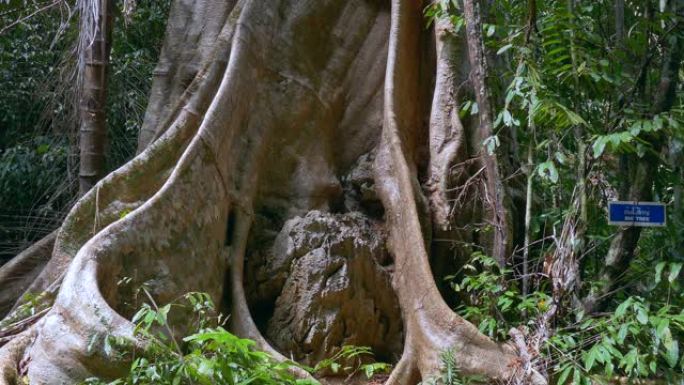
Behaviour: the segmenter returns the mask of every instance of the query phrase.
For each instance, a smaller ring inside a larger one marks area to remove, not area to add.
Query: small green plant
[[[22,330],[21,325],[32,320],[34,320],[49,310],[54,299],[54,294],[49,292],[43,292],[39,294],[27,293],[23,295],[18,303],[21,303],[3,319],[0,322],[0,333],[6,333],[10,330],[19,327],[17,330]]]
[[[481,383],[485,383],[485,378],[481,376],[476,376],[464,375],[460,373],[457,367],[455,353],[453,349],[448,349],[441,353],[441,369],[439,375],[428,379],[421,382],[420,385],[468,385]]]
[[[237,337],[224,329],[222,325],[226,320],[219,315],[214,318],[214,306],[209,296],[203,293],[190,293],[184,296],[185,304],[169,304],[159,308],[155,303],[144,304],[134,317],[137,337],[147,343],[143,354],[134,358],[128,374],[123,377],[110,382],[95,378],[86,379],[85,384],[92,385],[165,384],[173,385],[188,384],[216,384],[293,385],[318,384],[314,381],[296,378],[291,369],[299,366],[290,362],[277,362],[269,354],[256,350],[254,341]],[[175,337],[169,324],[169,315],[175,307],[189,308],[196,317],[192,320],[197,331],[179,340]],[[128,354],[124,341],[114,341],[110,338],[94,336],[90,345],[97,346],[98,340],[103,340],[103,347],[111,353]]]
[[[353,376],[360,371],[370,378],[376,374],[388,372],[392,366],[386,363],[368,362],[374,356],[369,347],[345,346],[331,357],[322,361],[312,368],[290,362],[278,362],[267,353],[256,350],[256,344],[253,340],[239,338],[223,328],[227,318],[217,313],[209,294],[193,292],[184,295],[181,301],[159,307],[143,286],[140,290],[150,301],[142,305],[132,320],[136,325],[135,332],[138,339],[146,343],[146,349],[139,355],[133,358],[129,372],[124,377],[108,382],[98,378],[89,378],[84,383],[88,385],[204,384],[307,385],[319,384],[314,380],[297,378],[292,369],[299,369],[312,373],[319,373],[329,370],[334,374],[343,373]],[[100,348],[109,356],[122,359],[131,354],[130,342],[110,336],[95,335],[90,339],[89,350]],[[169,322],[170,314],[177,310],[193,313],[194,317],[188,318],[193,333],[181,339],[176,338]]]
[[[480,252],[474,252],[469,262],[462,267],[462,279],[457,282],[457,275],[445,277],[450,283],[453,290],[463,296],[466,301],[456,309],[462,316],[477,325],[480,331],[493,338],[504,339],[508,338],[508,331],[511,327],[535,319],[531,316],[546,312],[551,299],[546,293],[539,291],[531,293],[527,296],[523,296],[514,282],[507,281],[507,276],[511,276],[512,270],[505,268],[501,268],[493,258]]]
[[[684,338],[684,308],[668,302],[661,303],[636,295],[626,298],[616,306],[614,311],[590,316],[579,315],[579,320],[562,319],[556,324],[539,352],[554,378],[554,385],[586,385],[607,383],[616,376],[629,381],[658,378],[675,384],[684,379],[684,359],[679,342]],[[476,252],[468,263],[464,265],[459,281],[453,276],[447,277],[451,282],[451,287],[465,299],[465,304],[456,309],[462,316],[477,325],[481,331],[501,340],[506,340],[509,329],[526,323],[532,329],[536,326],[529,322],[548,310],[551,299],[545,292],[533,292],[526,297],[521,294],[514,282],[510,281],[513,271],[501,267],[489,256]],[[652,290],[666,290],[679,293],[678,277],[683,265],[677,262],[661,262],[655,265],[655,275],[652,283],[646,282]],[[443,355],[443,371],[437,383],[452,384],[463,383],[452,364],[453,352],[447,351]]]
[[[377,374],[388,373],[391,369],[391,364],[380,362],[366,362],[373,357],[373,351],[368,347],[364,347],[349,345],[345,345],[340,350],[331,357],[321,361],[311,370],[316,373],[329,369],[333,374],[346,373],[350,378],[359,372],[363,372],[368,379],[372,378]]]
[[[119,219],[122,219],[126,217],[132,210],[129,208],[124,208],[119,214]]]
[[[675,313],[670,305],[666,305],[655,311],[641,297],[629,297],[617,307],[614,313],[600,317],[588,318],[575,327],[570,327],[557,333],[548,342],[558,375],[558,384],[592,384],[617,375],[631,381],[649,378],[665,378],[669,384],[681,380],[684,373],[684,355],[680,354],[679,342],[684,334],[684,310]]]

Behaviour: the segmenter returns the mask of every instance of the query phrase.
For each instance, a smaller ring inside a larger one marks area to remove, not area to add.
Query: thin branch
[[[38,9],[30,14],[11,23],[2,29],[0,31],[0,35],[4,33],[4,32],[21,23],[47,10],[61,3],[64,0],[56,0],[51,3]]]

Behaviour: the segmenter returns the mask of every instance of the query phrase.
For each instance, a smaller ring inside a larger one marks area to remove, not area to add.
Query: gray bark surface
[[[234,2],[178,0],[174,3],[136,157],[97,183],[74,207],[57,234],[51,258],[27,290],[32,293],[56,292],[44,298],[44,315],[0,348],[0,385],[15,384],[18,376],[27,374],[31,384],[75,383],[91,375],[114,377],[124,373],[128,363],[108,354],[101,344],[91,344],[93,335],[111,335],[136,341],[130,319],[139,300],[132,293],[144,284],[157,304],[164,304],[189,291],[205,291],[218,303],[230,303],[231,330],[281,359],[292,351],[304,354],[289,336],[299,338],[303,322],[313,326],[312,341],[341,331],[325,321],[327,310],[350,326],[334,340],[312,343],[312,361],[347,342],[359,341],[401,356],[388,384],[414,384],[438,374],[441,354],[446,348],[455,351],[459,371],[503,381],[518,376],[518,359],[514,346],[492,341],[451,310],[438,291],[429,263],[432,229],[450,220],[448,215],[432,215],[431,206],[444,211],[444,194],[477,173],[453,179],[449,171],[455,159],[473,157],[462,150],[460,137],[480,137],[492,131],[485,119],[468,131],[453,118],[456,111],[430,111],[454,104],[449,78],[449,52],[466,52],[466,46],[438,49],[432,33],[425,30],[421,3],[410,0],[379,1],[365,0],[239,0]],[[326,234],[327,244],[303,246],[298,257],[280,266],[282,287],[253,286],[259,272],[290,258],[277,238],[310,217],[320,230],[306,235]],[[256,300],[275,297],[274,316],[264,322],[253,311]],[[497,187],[501,183],[494,163],[487,159],[486,184]],[[297,322],[286,322],[284,306],[299,306]],[[504,241],[497,254],[503,257],[508,241],[505,227],[495,238]],[[431,198],[424,195],[425,174],[437,191]],[[183,317],[169,319],[177,332],[184,331]],[[501,218],[499,196],[487,212]],[[432,82],[436,66],[442,70],[437,87]],[[26,362],[27,373],[19,372],[17,362]],[[535,372],[529,382],[544,383]],[[304,288],[295,280],[312,283]],[[403,351],[398,345],[403,335]]]

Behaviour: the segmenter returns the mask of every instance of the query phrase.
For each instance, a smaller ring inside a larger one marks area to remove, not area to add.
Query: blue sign
[[[645,202],[623,201],[611,201],[608,203],[609,213],[609,224],[613,225],[626,226],[654,227],[665,226],[666,222],[666,209],[664,204],[659,202]]]

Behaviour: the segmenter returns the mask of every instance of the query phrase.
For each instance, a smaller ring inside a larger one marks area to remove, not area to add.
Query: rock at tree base
[[[267,325],[266,335],[281,352],[307,364],[312,365],[336,352],[344,345],[368,346],[372,348],[378,359],[395,361],[402,352],[402,322],[397,301],[391,287],[390,258],[385,247],[385,237],[382,229],[360,213],[334,214],[313,211],[302,217],[297,217],[286,222],[275,241],[271,261],[261,273],[274,278],[273,283],[281,282],[282,290],[276,301],[273,315]]]

